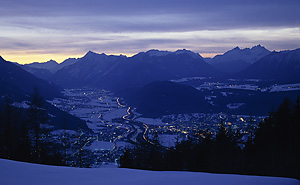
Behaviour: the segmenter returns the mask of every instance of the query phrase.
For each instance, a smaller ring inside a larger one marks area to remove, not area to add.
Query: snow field
[[[155,184],[172,185],[200,185],[198,184],[205,185],[300,185],[299,181],[295,179],[274,177],[253,176],[237,175],[213,174],[208,173],[192,172],[166,171],[161,172],[114,168],[90,168],[86,169],[80,168],[65,167],[49,166],[12,161],[8,160],[0,159],[0,164],[1,168],[0,175],[0,184],[7,185],[65,185],[69,184],[76,185],[97,185],[101,184],[106,185],[151,185]]]

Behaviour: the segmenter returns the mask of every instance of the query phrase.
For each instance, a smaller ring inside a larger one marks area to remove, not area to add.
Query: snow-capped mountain
[[[174,52],[166,51],[162,51],[154,49],[152,49],[145,52],[141,52],[136,55],[142,55],[140,56],[147,55],[153,57],[161,57],[169,55],[179,55],[183,54],[188,55],[194,58],[199,58],[203,59],[201,55],[197,53],[195,53],[189,50],[184,49],[178,50]]]
[[[173,53],[169,51],[162,51],[154,49],[152,49],[148,51],[145,53],[151,56],[165,56]],[[143,51],[142,53],[144,53]]]
[[[85,56],[79,59],[75,64],[67,66],[57,71],[50,79],[52,81],[65,87],[97,87],[97,84],[100,85],[108,83],[113,83],[106,81],[110,78],[106,76],[109,76],[113,71],[117,72],[119,66],[122,61],[126,60],[127,56],[118,56],[102,54],[98,54],[91,51],[89,51]]]
[[[208,61],[211,65],[218,69],[231,74],[239,72],[245,69],[258,60],[263,57],[269,54],[271,52],[264,47],[260,45],[258,45],[251,48],[239,49],[241,48],[237,47],[229,51],[228,51],[222,55],[218,55]]]
[[[279,80],[300,80],[300,49],[296,49],[296,50],[276,52],[275,51],[264,57],[259,60],[248,68],[241,72],[236,75],[237,77],[248,78],[256,78],[265,79],[272,80],[270,79]]]
[[[200,55],[187,50],[180,50],[173,52],[154,50],[150,50],[146,52],[141,52],[132,57],[108,55],[104,54],[98,54],[90,51],[82,58],[77,60],[76,64],[65,67],[54,74],[51,80],[66,87],[80,87],[84,86],[91,87],[107,88],[117,90],[125,88],[141,87],[148,83],[159,80],[168,80],[186,77],[205,76],[211,76],[219,73],[213,67],[206,63]]]

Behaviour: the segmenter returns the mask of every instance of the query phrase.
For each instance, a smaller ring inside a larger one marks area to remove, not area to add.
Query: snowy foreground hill
[[[153,184],[157,185],[161,184],[166,185],[170,184],[171,185],[219,185],[300,185],[299,181],[295,179],[271,177],[245,176],[243,175],[229,175],[191,172],[158,172],[127,169],[113,168],[93,168],[85,169],[66,167],[49,166],[17,162],[8,160],[0,159],[0,184],[3,185],[76,185],[153,185]]]

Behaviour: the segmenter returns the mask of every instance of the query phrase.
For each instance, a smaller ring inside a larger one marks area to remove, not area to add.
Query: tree
[[[39,93],[38,89],[36,88],[35,87],[31,96],[30,95],[29,112],[29,123],[31,126],[32,131],[33,129],[34,141],[34,151],[33,153],[35,157],[37,162],[41,162],[41,155],[40,157],[41,151],[40,139],[41,129],[41,124],[45,124],[47,120],[47,113],[45,108],[43,108],[43,104],[44,100],[42,96]]]
[[[269,117],[259,124],[254,141],[254,162],[255,168],[259,169],[258,173],[264,175],[284,176],[289,177],[300,178],[300,162],[299,158],[300,154],[300,138],[299,131],[300,133],[299,124],[300,124],[299,117],[299,97],[293,107],[288,99],[285,99],[281,105],[278,108],[276,112],[270,113]]]
[[[12,132],[13,116],[13,108],[11,105],[11,100],[9,96],[6,96],[5,107],[3,114],[4,112],[4,128],[5,132],[3,134],[4,138],[4,146],[6,146],[6,156],[7,158],[11,158],[13,154],[12,148],[13,148],[12,138],[13,136]]]

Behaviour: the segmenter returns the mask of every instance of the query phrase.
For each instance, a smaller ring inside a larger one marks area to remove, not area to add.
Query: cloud
[[[249,1],[233,0],[184,0],[94,0],[53,0],[49,1],[33,0],[2,0],[0,8],[0,34],[1,52],[11,50],[24,50],[32,52],[57,54],[68,53],[83,53],[89,50],[100,52],[133,54],[142,50],[152,49],[173,50],[181,48],[191,49],[197,52],[220,53],[238,45],[242,47],[250,47],[259,43],[271,49],[285,49],[299,47],[300,0],[253,0]]]
[[[195,30],[228,29],[248,27],[272,27],[276,26],[287,27],[294,27],[299,25],[299,12],[300,4],[298,0],[255,0],[249,1],[227,0],[228,1],[214,0],[207,1],[201,0],[137,0],[63,0],[65,1],[57,0],[46,1],[34,0],[4,0],[1,5],[0,10],[1,17],[28,17],[34,19],[42,19],[49,20],[49,26],[55,27],[52,22],[59,24],[65,22],[69,26],[82,26],[82,29],[89,29],[110,30],[114,31],[121,30],[125,31],[138,30],[142,31],[146,30],[163,31],[184,29],[185,30]]]

